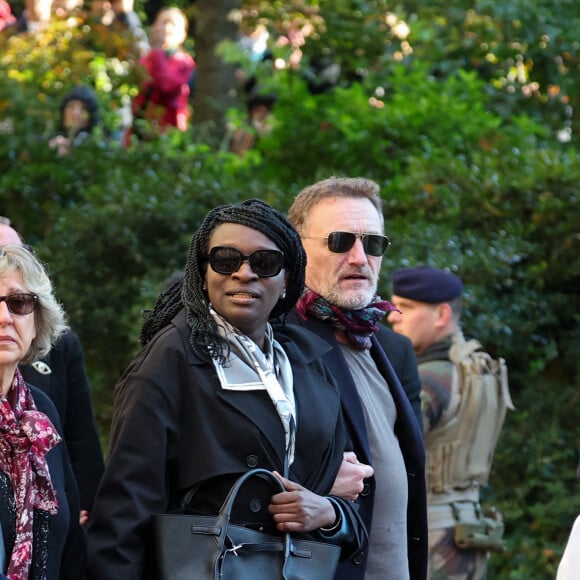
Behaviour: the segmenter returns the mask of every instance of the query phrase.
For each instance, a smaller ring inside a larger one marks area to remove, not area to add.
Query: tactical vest
[[[437,503],[437,495],[442,500],[467,499],[479,501],[479,487],[487,485],[495,449],[504,421],[507,409],[514,409],[509,392],[506,363],[502,358],[496,360],[481,350],[481,344],[476,340],[465,341],[459,332],[449,352],[449,357],[454,366],[453,380],[460,393],[460,401],[456,414],[444,425],[435,428],[424,436],[427,451],[427,482],[430,502]]]

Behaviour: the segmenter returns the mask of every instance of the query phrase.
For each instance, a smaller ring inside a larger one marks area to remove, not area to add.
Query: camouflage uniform
[[[479,519],[476,511],[479,505],[479,488],[475,485],[469,489],[448,491],[435,493],[428,477],[429,564],[428,575],[429,580],[478,580],[485,578],[488,555],[487,551],[472,549],[458,549],[454,537],[457,521],[475,522]],[[460,403],[460,392],[457,372],[449,359],[449,350],[452,344],[452,338],[448,337],[433,344],[417,356],[422,387],[423,414],[427,456],[427,472],[433,459],[429,451],[429,434],[453,419]]]

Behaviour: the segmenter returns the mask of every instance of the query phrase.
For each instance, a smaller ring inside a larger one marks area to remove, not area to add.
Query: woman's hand
[[[278,530],[284,532],[309,532],[322,527],[331,528],[335,522],[336,516],[332,503],[326,498],[312,492],[298,484],[283,477],[278,473],[274,472],[276,476],[284,485],[286,491],[272,496],[269,511],[273,516],[274,521]]]

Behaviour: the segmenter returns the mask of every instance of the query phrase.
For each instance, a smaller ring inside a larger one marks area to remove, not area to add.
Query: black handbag
[[[307,579],[324,580],[333,580],[342,548],[331,544],[292,537],[291,533],[270,534],[229,522],[238,491],[251,477],[262,477],[272,484],[277,492],[285,491],[282,483],[267,469],[253,469],[238,478],[230,490],[217,516],[174,514],[164,514],[153,516],[153,532],[157,552],[158,580],[303,580]]]

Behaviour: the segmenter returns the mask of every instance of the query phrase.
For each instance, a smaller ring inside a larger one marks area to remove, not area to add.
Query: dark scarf
[[[59,508],[45,456],[61,439],[58,433],[48,417],[37,409],[29,389],[26,385],[19,370],[17,368],[12,387],[6,396],[0,397],[0,468],[9,478],[13,489],[16,509],[16,537],[7,573],[10,580],[28,580],[32,558],[34,509],[42,510],[54,515]]]
[[[434,361],[449,361],[449,351],[452,345],[452,336],[448,336],[437,342],[432,344],[426,348],[419,354],[416,357],[418,364]]]
[[[371,348],[371,335],[379,329],[378,321],[388,312],[398,310],[390,302],[383,300],[377,295],[366,308],[355,310],[345,310],[332,304],[316,293],[307,289],[298,300],[296,308],[298,314],[304,321],[309,316],[326,321],[339,330],[343,331],[348,340],[349,344],[361,350]]]

